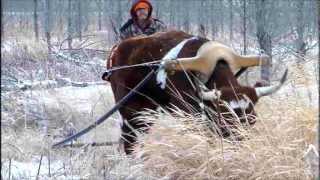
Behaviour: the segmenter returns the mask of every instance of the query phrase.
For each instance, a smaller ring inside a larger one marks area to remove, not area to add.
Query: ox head
[[[208,41],[200,47],[195,57],[183,58],[177,58],[172,61],[165,61],[164,66],[167,70],[187,70],[196,72],[200,80],[198,91],[199,97],[204,100],[205,104],[222,114],[226,114],[231,111],[237,115],[242,123],[246,122],[251,125],[255,123],[255,115],[254,106],[258,101],[260,97],[269,95],[277,91],[282,86],[286,79],[287,75],[287,69],[285,72],[280,81],[275,85],[264,87],[249,87],[241,86],[234,75],[238,69],[266,64],[269,57],[266,55],[259,55],[241,56],[236,53],[230,48],[217,42],[212,41]],[[227,105],[223,105],[223,103],[227,103]],[[232,122],[228,122],[227,123],[232,124]]]
[[[217,109],[217,104],[221,104],[221,100],[228,104],[226,105],[228,106],[222,105],[219,110],[223,113],[228,111],[232,111],[236,113],[242,123],[247,122],[251,125],[255,123],[255,118],[256,114],[254,110],[254,106],[258,101],[261,97],[270,95],[280,89],[287,77],[288,70],[285,71],[280,81],[275,84],[270,86],[260,87],[255,87],[241,86],[237,81],[228,64],[224,61],[219,61],[216,66],[209,80],[205,85],[201,87],[199,91],[199,95],[204,101],[211,102],[215,103],[214,109],[218,110]]]

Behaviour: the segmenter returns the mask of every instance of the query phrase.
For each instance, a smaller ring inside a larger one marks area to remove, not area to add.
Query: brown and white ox
[[[209,107],[215,111],[219,110],[220,114],[229,110],[222,106],[217,106],[217,100],[228,103],[233,110],[243,123],[247,123],[251,125],[255,123],[255,118],[254,106],[260,97],[271,94],[280,88],[285,79],[286,74],[278,85],[265,87],[248,87],[240,85],[235,76],[235,72],[241,68],[255,66],[265,62],[268,56],[241,56],[237,54],[230,48],[219,43],[199,37],[190,40],[193,36],[180,31],[171,31],[169,32],[160,32],[150,36],[136,37],[125,40],[115,47],[107,60],[107,68],[112,68],[130,65],[140,64],[162,59],[170,53],[176,53],[177,59],[163,61],[163,66],[168,73],[166,86],[163,90],[157,83],[156,74],[132,97],[119,109],[123,121],[122,126],[122,136],[126,153],[131,154],[133,145],[136,141],[136,135],[134,131],[143,129],[145,133],[148,129],[148,125],[140,122],[135,119],[137,113],[145,109],[155,109],[159,106],[165,107],[172,104],[189,113],[194,113],[194,108],[198,113],[202,110],[199,102],[202,100]],[[151,67],[134,67],[113,71],[107,79],[111,84],[112,89],[116,103],[118,102],[125,96],[151,71]],[[217,124],[219,134],[225,137],[230,134],[225,125],[218,125],[216,116],[211,120]],[[179,49],[179,52],[169,52],[174,48],[186,39],[190,39]],[[232,125],[233,121],[228,121],[228,125]]]

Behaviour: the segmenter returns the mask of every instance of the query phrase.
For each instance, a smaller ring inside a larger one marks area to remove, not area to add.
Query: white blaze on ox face
[[[238,101],[237,100],[233,100],[229,102],[230,107],[234,109],[247,109],[249,106],[250,102],[245,99],[242,99]]]
[[[186,39],[181,42],[169,51],[162,59],[163,60],[161,64],[163,65],[166,61],[168,61],[176,59],[181,50],[188,41],[195,39],[197,39],[196,37],[193,37]],[[166,73],[164,68],[162,66],[161,68],[157,74],[157,84],[160,84],[160,86],[163,90],[165,87],[166,83],[167,73]]]

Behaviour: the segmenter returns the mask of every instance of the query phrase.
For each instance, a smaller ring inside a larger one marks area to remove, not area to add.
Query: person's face
[[[139,20],[146,20],[148,15],[148,10],[146,9],[138,9],[136,12],[138,19]]]

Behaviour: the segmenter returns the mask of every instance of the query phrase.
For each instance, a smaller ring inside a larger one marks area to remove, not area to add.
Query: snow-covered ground
[[[49,173],[51,177],[58,177],[62,178],[65,177],[63,173],[64,171],[64,163],[58,160],[54,161],[50,160],[50,173],[49,171],[48,158],[46,157],[42,157],[41,165],[40,166],[40,161],[41,157],[35,156],[31,161],[27,162],[18,162],[20,161],[11,160],[11,164],[10,166],[10,161],[6,161],[2,164],[1,173],[3,178],[8,178],[9,176],[9,172],[11,175],[11,179],[36,179],[37,175],[41,179],[45,179],[49,177]],[[76,180],[78,178],[72,177]]]
[[[30,113],[30,117],[35,110],[45,118],[36,120],[40,127],[40,131],[34,132],[36,136],[46,137],[46,133],[55,134],[61,131],[55,131],[54,128],[60,128],[64,123],[68,125],[72,124],[75,131],[82,129],[93,123],[98,118],[108,111],[114,103],[113,95],[110,87],[108,83],[104,85],[96,85],[85,87],[74,87],[70,86],[66,87],[42,90],[37,90],[33,91],[29,90],[25,91],[22,102],[26,108],[26,111]],[[118,122],[118,113],[115,114],[98,127],[82,137],[78,139],[76,143],[82,143],[118,141],[120,137],[120,130]],[[40,155],[31,155],[32,158],[14,160],[14,157],[11,161],[11,178],[16,179],[33,179],[37,176],[40,160]],[[52,150],[52,157],[50,164],[50,172],[52,179],[80,179],[86,176],[81,173],[81,178],[76,175],[72,175],[71,171],[70,160],[66,159],[59,159]],[[44,154],[39,174],[39,179],[50,179],[49,176],[48,157]],[[9,159],[7,158],[2,159],[2,176],[5,178],[9,176]],[[105,152],[106,153],[112,154],[113,151],[117,152],[117,146],[112,147],[108,147]],[[54,115],[47,115],[48,111],[60,111],[60,113],[55,113],[58,117],[48,117]],[[30,139],[26,139],[30,145],[34,146],[35,143],[42,143],[35,140]],[[60,136],[61,137],[54,138],[52,144],[66,137]],[[4,137],[2,140],[11,142]],[[71,114],[67,116],[59,114]],[[27,151],[22,148],[21,152]],[[19,142],[12,142],[13,145]],[[41,148],[44,145],[38,144]],[[57,123],[57,121],[61,121],[63,123]],[[49,128],[51,131],[47,131]]]
[[[71,118],[70,123],[73,127],[77,131],[86,127],[92,123],[100,117],[109,110],[113,106],[114,102],[113,93],[112,95],[111,87],[106,82],[106,85],[96,85],[85,87],[73,87],[71,86],[46,90],[28,91],[25,93],[29,100],[27,106],[29,107],[33,107],[40,104],[45,108],[43,111],[46,109],[55,109],[61,111],[62,113],[69,114],[75,118]],[[102,134],[101,135],[99,130],[91,132],[83,137],[85,139],[89,141],[104,141],[108,138],[110,141],[115,140],[120,136],[120,131],[118,121],[118,113],[116,113],[100,126],[98,128],[103,129],[107,128],[110,132]],[[48,124],[49,128],[55,128],[49,125],[52,120],[48,119],[44,119],[44,124]],[[69,121],[68,119],[61,120],[64,122]]]

